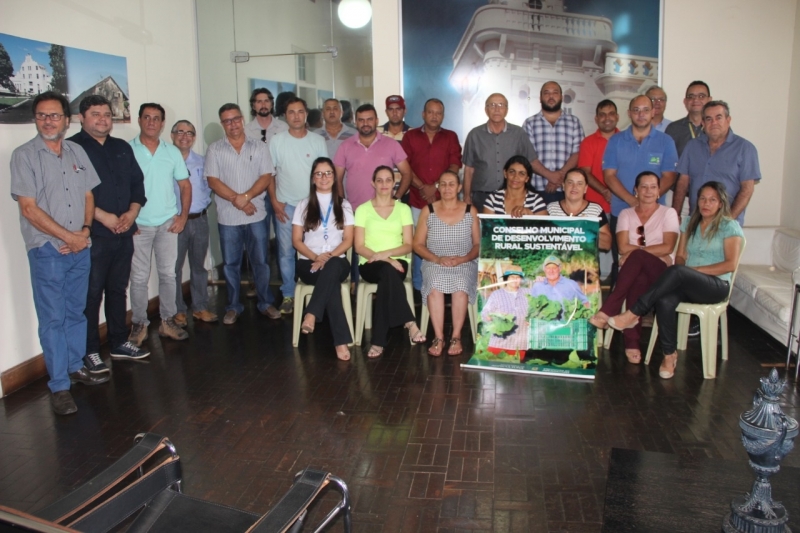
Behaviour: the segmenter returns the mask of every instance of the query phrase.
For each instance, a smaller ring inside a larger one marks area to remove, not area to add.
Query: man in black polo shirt
[[[88,321],[85,366],[93,373],[109,372],[108,367],[100,357],[99,314],[100,303],[105,292],[105,314],[112,358],[139,359],[149,355],[148,351],[127,341],[128,329],[126,324],[127,304],[126,290],[129,282],[133,249],[133,234],[138,230],[135,221],[140,209],[146,202],[143,174],[134,156],[131,146],[125,141],[110,136],[112,125],[111,103],[102,95],[92,95],[83,99],[79,106],[81,131],[69,139],[84,148],[102,182],[93,189],[95,204],[94,220],[92,226],[91,268],[85,313]]]

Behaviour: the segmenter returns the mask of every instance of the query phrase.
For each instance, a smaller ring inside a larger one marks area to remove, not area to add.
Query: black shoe
[[[130,341],[128,341],[113,349],[112,349],[110,354],[112,358],[125,359],[139,359],[147,357],[151,353],[144,347],[138,347]]]
[[[69,391],[67,390],[63,390],[51,394],[51,407],[55,414],[60,415],[69,415],[77,412],[77,407]]]
[[[688,332],[688,337],[697,337],[700,333],[700,324],[699,319],[692,315],[690,320],[690,324]]]
[[[106,373],[110,371],[107,365],[103,362],[98,353],[93,353],[85,355],[83,359],[84,365],[90,373],[97,374]]]
[[[99,375],[90,373],[86,367],[83,367],[75,372],[69,374],[70,382],[73,384],[78,383],[82,383],[86,385],[97,385],[108,382],[110,379],[110,375],[108,374]]]

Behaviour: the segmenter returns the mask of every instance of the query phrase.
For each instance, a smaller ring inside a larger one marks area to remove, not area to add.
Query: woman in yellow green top
[[[375,302],[372,335],[372,344],[368,353],[368,358],[380,357],[385,347],[389,328],[402,325],[407,329],[412,344],[425,342],[425,337],[416,324],[413,310],[409,307],[403,282],[408,272],[409,258],[412,248],[413,219],[409,206],[393,199],[394,175],[392,169],[386,166],[378,166],[372,175],[372,185],[375,190],[375,197],[356,208],[355,216],[355,250],[359,257],[359,273],[364,280],[378,285]]]

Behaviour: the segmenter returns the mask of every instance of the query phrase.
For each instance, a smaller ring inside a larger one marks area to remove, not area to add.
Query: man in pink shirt
[[[378,166],[384,165],[397,169],[402,177],[394,196],[399,201],[411,185],[411,169],[400,143],[378,132],[377,127],[378,118],[376,109],[370,104],[364,104],[357,108],[355,116],[358,133],[342,142],[333,159],[335,167],[338,193],[350,202],[354,211],[362,204],[374,197],[374,190],[372,186],[372,175]],[[353,252],[352,265],[358,265],[357,255]],[[354,267],[352,280],[357,280],[358,270]]]

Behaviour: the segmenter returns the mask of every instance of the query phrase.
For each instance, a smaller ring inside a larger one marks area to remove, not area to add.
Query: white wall
[[[796,16],[797,0],[773,0],[758,2],[747,0],[664,0],[664,21],[663,84],[669,97],[666,117],[675,119],[685,115],[682,101],[686,86],[692,80],[701,79],[709,83],[713,96],[727,101],[731,107],[734,131],[754,143],[758,149],[763,179],[757,187],[747,211],[747,225],[776,225],[782,222],[779,198],[784,197],[784,222],[800,229],[800,210],[793,203],[800,198],[800,181],[794,177],[800,166],[800,124],[798,114],[800,106],[800,45],[795,43],[793,64],[793,45],[800,23]],[[374,16],[373,29],[375,99],[378,103],[388,94],[402,93],[399,41],[400,0],[372,0]],[[785,138],[789,117],[793,118],[789,135]],[[790,77],[794,82],[790,103]],[[791,160],[784,171],[785,156]]]
[[[190,0],[82,0],[78,2],[61,2],[57,0],[39,0],[34,4],[21,0],[2,0],[2,15],[0,19],[0,32],[37,40],[127,57],[131,110],[135,116],[140,104],[147,101],[159,102],[166,108],[168,128],[179,116],[200,124],[194,1]],[[6,189],[0,196],[0,292],[4,297],[5,304],[0,309],[0,338],[5,339],[0,354],[0,373],[41,353],[24,244],[19,231],[18,208],[8,192],[9,163],[12,149],[35,136],[35,126],[31,125],[3,125],[0,129],[0,170]],[[135,118],[130,125],[115,125],[113,135],[129,140],[139,133]],[[71,124],[68,136],[79,131],[79,123]],[[151,298],[157,292],[151,278]]]
[[[797,203],[800,199],[800,148],[800,104],[800,9],[797,8],[794,23],[794,36],[793,57],[790,80],[788,87],[789,97],[787,115],[789,119],[786,127],[784,169],[784,186],[782,194],[781,224],[787,226],[800,229],[800,207]]]

